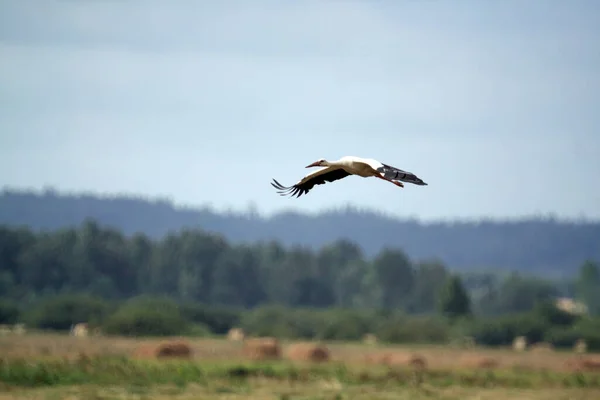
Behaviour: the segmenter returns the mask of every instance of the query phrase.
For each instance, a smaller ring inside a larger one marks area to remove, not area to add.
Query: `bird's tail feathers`
[[[414,174],[410,172],[406,171],[384,164],[378,170],[385,178],[410,183],[417,185],[425,186],[428,184]]]

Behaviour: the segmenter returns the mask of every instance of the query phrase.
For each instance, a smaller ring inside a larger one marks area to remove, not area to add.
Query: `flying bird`
[[[307,193],[316,185],[320,185],[342,179],[351,175],[356,175],[364,178],[369,177],[375,177],[394,184],[399,187],[404,187],[403,182],[411,183],[417,185],[424,186],[428,184],[414,174],[380,162],[376,160],[350,156],[345,156],[336,161],[329,161],[325,159],[320,159],[305,167],[307,168],[316,167],[325,167],[307,175],[294,185],[287,187],[280,184],[277,180],[273,179],[271,185],[277,189],[279,194],[283,196],[287,195],[299,197]]]

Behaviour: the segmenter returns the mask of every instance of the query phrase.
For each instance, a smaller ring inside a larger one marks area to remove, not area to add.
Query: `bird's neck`
[[[324,165],[328,167],[334,167],[343,168],[348,166],[348,164],[346,160],[337,160],[335,161],[325,161]]]

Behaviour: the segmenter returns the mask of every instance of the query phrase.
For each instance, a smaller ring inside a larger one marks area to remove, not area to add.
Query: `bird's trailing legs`
[[[395,181],[390,179],[388,179],[380,175],[375,175],[375,177],[376,177],[383,180],[390,182],[399,187],[404,187],[404,185],[403,183],[399,181]]]

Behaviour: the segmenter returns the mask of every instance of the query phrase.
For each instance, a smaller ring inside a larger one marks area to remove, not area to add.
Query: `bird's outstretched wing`
[[[377,169],[378,172],[382,173],[385,178],[414,184],[416,185],[425,186],[428,184],[411,172],[405,171],[395,167],[387,165],[382,163],[382,166]]]
[[[316,185],[324,184],[327,182],[332,182],[346,177],[352,175],[345,170],[337,167],[327,167],[309,174],[293,186],[286,187],[280,184],[277,180],[273,179],[271,185],[277,189],[279,194],[283,196],[288,195],[292,197],[294,196],[299,197],[307,193]]]

